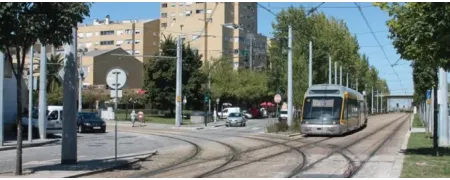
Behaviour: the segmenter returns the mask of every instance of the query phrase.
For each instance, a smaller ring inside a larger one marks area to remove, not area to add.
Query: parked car
[[[262,118],[268,118],[269,115],[267,110],[265,108],[261,108],[260,110]]]
[[[246,119],[251,119],[252,117],[252,116],[248,111],[244,110],[242,112],[244,115]]]
[[[249,111],[253,118],[260,118],[261,116],[261,112],[256,108],[250,108]]]
[[[240,112],[232,112],[234,113],[230,113],[227,118],[226,123],[225,122],[226,127],[233,126],[242,126],[240,127],[246,126],[246,119],[242,113]]]
[[[288,115],[288,111],[284,109],[283,108],[280,112],[280,114],[278,120],[280,122],[286,122],[287,120]]]
[[[45,123],[46,127],[46,134],[48,135],[57,134],[61,134],[62,132],[63,111],[63,107],[61,106],[47,106],[47,110],[45,114],[46,114],[47,122]],[[39,134],[38,128],[39,129],[38,121],[39,117],[39,110],[37,109],[33,109],[31,113],[32,113],[31,125],[32,127],[33,132],[34,136]],[[23,129],[28,132],[28,126],[29,122],[28,119],[28,115],[24,116],[26,117],[22,117],[22,121]]]
[[[78,112],[77,115],[77,123],[78,131],[79,133],[92,132],[98,131],[104,133],[106,132],[106,123],[102,120],[98,114],[99,113],[91,112]]]

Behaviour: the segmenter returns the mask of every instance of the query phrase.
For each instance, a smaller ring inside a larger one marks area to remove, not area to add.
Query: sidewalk
[[[59,137],[58,139],[43,139],[45,140],[37,139],[33,140],[31,143],[26,139],[22,141],[22,147],[25,148],[40,146],[41,146],[54,143],[60,141]],[[5,141],[3,146],[0,146],[0,151],[4,151],[9,150],[16,149],[17,145],[17,141],[12,140],[10,141]]]
[[[196,130],[200,130],[205,128],[204,124],[190,124],[182,125],[179,127],[174,126],[176,125],[170,124],[165,124],[153,123],[145,122],[147,123],[141,125],[141,123],[137,122],[135,122],[135,127],[146,126],[147,128],[160,129],[177,129]],[[217,121],[216,123],[212,122],[208,123],[206,128],[211,128],[223,126],[225,125],[225,121]],[[131,121],[117,121],[117,125],[120,126],[124,126],[131,127],[132,125]],[[114,120],[105,120],[107,126],[112,127],[116,124]]]
[[[24,169],[22,176],[15,176],[12,172],[10,173],[0,174],[0,178],[71,178],[85,176],[118,168],[126,166],[155,155],[158,151],[150,151],[137,154],[129,154],[118,157],[117,161],[115,161],[114,157],[109,157],[101,159],[84,160],[80,160],[77,164],[67,165],[60,164],[60,162],[56,162],[52,163],[52,164],[34,167]]]

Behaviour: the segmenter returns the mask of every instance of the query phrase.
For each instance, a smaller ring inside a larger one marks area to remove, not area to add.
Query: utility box
[[[190,118],[191,123],[200,124],[204,123],[205,122],[205,112],[199,111],[195,111],[191,113]],[[211,122],[212,120],[212,114],[210,113],[206,113],[207,114],[207,118],[208,122]]]

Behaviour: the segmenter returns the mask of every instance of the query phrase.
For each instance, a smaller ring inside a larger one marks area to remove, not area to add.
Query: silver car
[[[233,126],[242,126],[240,127],[246,126],[246,119],[244,115],[242,113],[238,112],[233,112],[235,113],[230,113],[227,118],[226,123],[225,122],[226,127]]]

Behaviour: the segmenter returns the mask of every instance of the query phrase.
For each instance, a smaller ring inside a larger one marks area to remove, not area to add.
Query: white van
[[[232,113],[236,112],[240,113],[241,111],[242,110],[238,107],[227,107],[229,108],[225,108],[221,111],[223,112],[218,112],[218,115],[220,119],[224,119],[228,117],[229,113]]]
[[[49,106],[48,105],[46,114],[47,114],[46,131],[47,134],[62,134],[63,114],[63,106]],[[37,109],[32,110],[32,127],[34,132],[38,132],[39,126],[38,121],[38,117],[39,113]],[[24,131],[28,132],[28,116],[24,117],[22,117],[22,123],[24,126]]]

